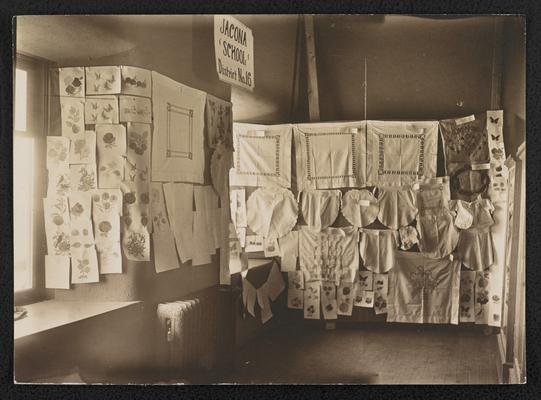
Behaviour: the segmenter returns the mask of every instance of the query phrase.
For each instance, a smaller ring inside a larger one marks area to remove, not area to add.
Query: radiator
[[[176,371],[209,371],[227,365],[231,358],[235,334],[234,316],[230,290],[213,290],[204,291],[181,300],[159,304],[157,308],[157,313],[160,329],[161,341],[165,342],[167,346],[165,363],[167,367]]]

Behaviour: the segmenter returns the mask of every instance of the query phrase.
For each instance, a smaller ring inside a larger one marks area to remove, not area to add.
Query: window
[[[14,73],[13,146],[13,187],[14,281],[15,303],[22,304],[38,300],[45,295],[43,280],[44,272],[45,236],[43,230],[43,212],[40,206],[45,193],[46,176],[44,156],[47,127],[45,115],[47,94],[46,85],[47,70],[44,62],[17,54]]]

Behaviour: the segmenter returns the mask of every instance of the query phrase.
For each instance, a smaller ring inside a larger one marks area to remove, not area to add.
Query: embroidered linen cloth
[[[338,190],[310,190],[301,193],[301,209],[303,217],[308,226],[316,230],[320,230],[328,227],[333,224],[337,217],[339,212],[341,200],[341,192]]]
[[[458,324],[459,314],[460,261],[456,259],[452,261],[447,258],[436,260],[429,259],[418,253],[397,252],[395,266],[389,273],[389,289],[387,305],[387,322]]]
[[[352,227],[340,228],[327,228],[319,232],[306,227],[302,227],[299,231],[299,254],[301,270],[305,273],[305,279],[307,282],[312,281],[333,281],[337,286],[342,282],[354,282],[359,263],[359,255],[357,247],[358,241],[358,230]]]
[[[205,163],[204,152],[204,113],[206,97],[205,93],[182,84],[156,72],[152,72],[152,97],[154,128],[152,146],[152,181],[179,181],[203,184]]]
[[[490,185],[489,171],[490,167],[490,158],[487,128],[487,117],[486,112],[457,119],[448,119],[440,121],[440,127],[443,140],[446,170],[450,177],[451,199],[473,200],[478,194],[485,195]]]
[[[253,124],[234,123],[233,128],[234,156],[234,177],[231,181],[231,185],[246,186],[280,186],[286,188],[291,187],[291,124],[269,126]]]
[[[294,127],[294,137],[295,141],[297,185],[299,191],[310,189],[323,189],[347,187],[363,187],[365,180],[365,137],[364,124],[360,121],[350,123],[333,123],[299,124]]]
[[[247,222],[249,227],[256,233],[266,238],[281,238],[293,229],[297,221],[298,211],[297,203],[292,193],[287,189],[275,188],[260,188],[253,192],[246,203],[247,211]]]
[[[372,121],[367,121],[366,169],[367,185],[377,185],[398,186],[411,184],[416,181],[428,177],[435,177],[437,165],[437,141],[438,121],[416,122]]]

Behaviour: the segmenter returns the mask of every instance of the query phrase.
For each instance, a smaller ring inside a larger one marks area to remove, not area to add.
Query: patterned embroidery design
[[[424,134],[414,135],[416,134],[385,134],[382,133],[378,134],[379,144],[379,150],[378,175],[411,175],[424,176],[424,167],[425,139],[426,135]],[[418,170],[416,171],[388,170],[384,169],[384,160],[385,140],[387,139],[415,139],[419,140],[419,151]]]
[[[193,142],[193,118],[194,110],[172,104],[168,102],[167,105],[167,143],[166,158],[186,158],[192,160],[193,156],[192,146]],[[181,118],[185,116],[188,120],[188,149],[173,149],[172,138],[173,134],[181,134],[184,132],[172,132],[172,120],[176,116]]]
[[[238,151],[236,151],[236,173],[240,175],[266,176],[279,177],[281,176],[280,167],[280,135],[268,136],[255,136],[239,134],[237,136],[239,143],[241,139],[245,139],[266,140],[275,140],[275,172],[264,172],[242,171],[240,161],[241,157],[240,152],[240,145]]]
[[[314,133],[310,133],[302,132],[305,136],[306,150],[307,157],[306,161],[307,165],[307,179],[311,181],[312,180],[322,179],[345,178],[356,178],[357,174],[356,155],[356,145],[355,141],[356,137],[356,132],[334,132]],[[351,135],[351,143],[352,165],[352,170],[350,174],[343,175],[321,176],[316,176],[312,171],[312,165],[310,159],[310,136],[337,136],[339,135]]]
[[[414,288],[432,292],[433,290],[437,288],[437,280],[433,277],[431,271],[425,271],[422,266],[418,266],[416,270],[410,273],[410,279]]]
[[[457,126],[453,129],[452,135],[446,135],[446,141],[448,148],[457,154],[468,155],[472,155],[475,153],[481,152],[487,144],[486,136],[483,132],[479,132],[477,124],[468,123],[463,125]]]

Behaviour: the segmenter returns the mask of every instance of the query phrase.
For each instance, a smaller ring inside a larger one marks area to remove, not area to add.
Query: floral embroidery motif
[[[65,93],[71,96],[75,96],[80,93],[81,93],[83,86],[83,76],[78,76],[80,77],[67,77],[64,79],[65,87]]]
[[[95,207],[102,213],[108,213],[114,210],[119,210],[119,199],[118,195],[114,193],[110,193],[107,191],[102,191],[101,195],[97,193],[93,195],[92,199]]]
[[[427,291],[431,292],[437,288],[438,284],[437,280],[432,276],[432,272],[424,270],[423,266],[418,266],[416,270],[410,273],[410,280],[414,288],[418,289],[422,289],[423,291]]]
[[[146,130],[141,133],[134,131],[130,131],[129,138],[128,136],[129,149],[131,149],[138,155],[142,155],[146,152],[149,134],[150,133]]]
[[[92,189],[96,188],[95,175],[93,171],[89,171],[84,167],[82,167],[79,171],[80,179],[78,183],[78,190],[83,191],[88,191]]]
[[[145,258],[146,246],[146,237],[142,233],[136,232],[130,232],[126,242],[125,248],[129,254],[134,257],[141,258]]]
[[[56,250],[57,255],[65,254],[70,251],[70,244],[69,235],[66,233],[61,231],[56,233],[53,237],[53,245]]]
[[[77,262],[77,269],[79,273],[79,279],[83,279],[83,280],[88,278],[88,274],[90,271],[90,264],[89,260],[84,258],[80,259],[78,257]]]
[[[62,139],[70,140],[65,138],[59,137],[58,138],[54,137],[47,137],[47,147],[48,147],[47,151],[48,163],[58,163],[62,164],[67,162],[68,154],[68,149],[65,142],[64,143]]]
[[[98,224],[99,234],[102,237],[108,238],[109,233],[112,229],[112,225],[110,221],[105,220],[103,221],[102,221]]]
[[[106,132],[102,139],[105,144],[105,148],[112,149],[112,148],[117,146],[116,141],[116,136],[111,132]]]
[[[74,107],[76,106],[70,105],[72,106],[69,106],[67,117],[65,123],[67,127],[69,127],[74,134],[78,134],[81,130],[80,126],[82,117],[80,108]]]

